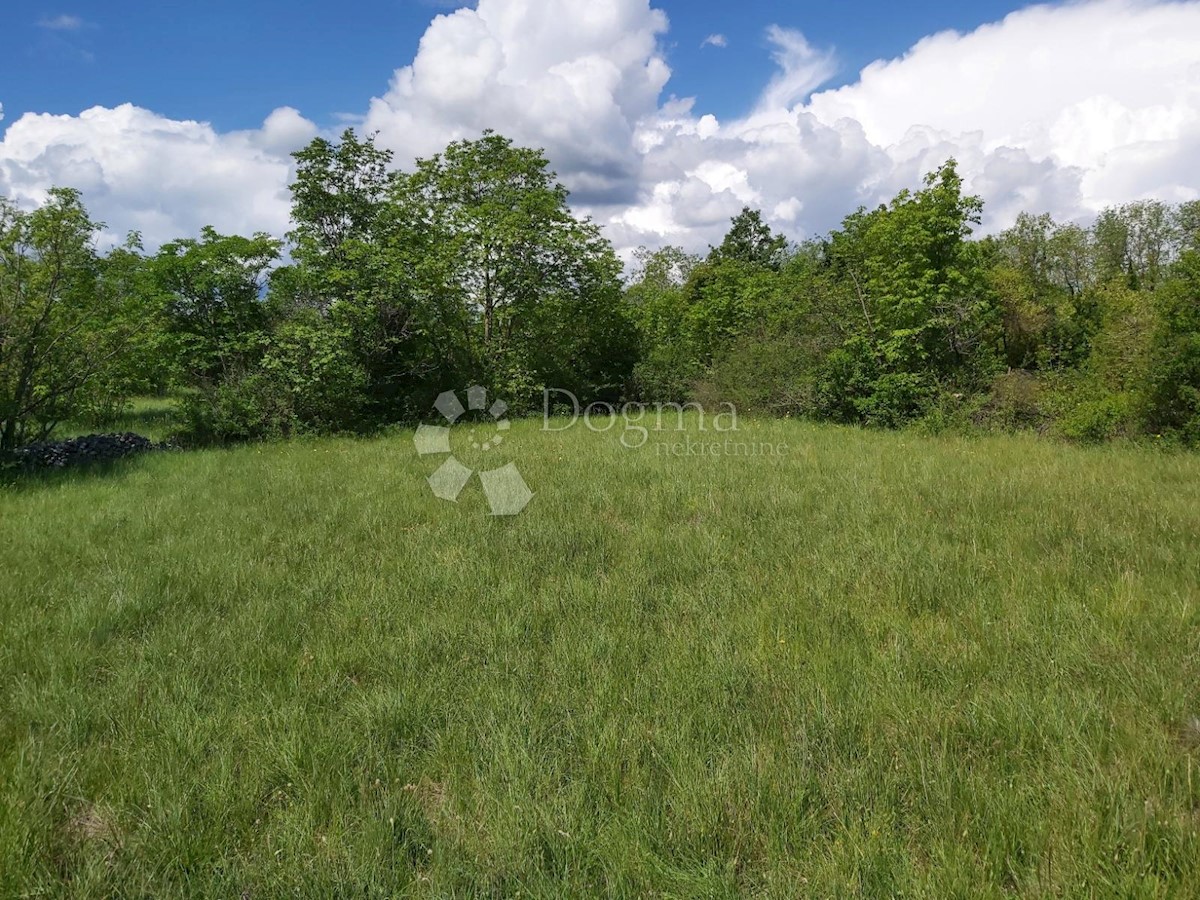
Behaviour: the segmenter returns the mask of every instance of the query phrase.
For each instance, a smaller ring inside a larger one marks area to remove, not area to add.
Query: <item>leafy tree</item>
[[[1145,390],[1148,428],[1153,432],[1176,431],[1190,444],[1200,444],[1200,251],[1188,250],[1174,268],[1170,279],[1155,296],[1158,318],[1151,338]]]
[[[683,326],[690,339],[699,364],[703,367],[709,366],[715,356],[750,325],[757,311],[770,306],[773,294],[779,283],[778,271],[760,264],[748,262],[735,257],[718,257],[704,262],[693,270],[684,288],[685,312]]]
[[[262,232],[251,237],[220,234],[206,225],[199,239],[182,239],[162,245],[151,266],[158,288],[166,294],[170,330],[175,338],[178,356],[190,382],[200,386],[224,381],[259,358],[269,323],[268,309],[263,297],[267,271],[280,255],[281,243]]]
[[[634,373],[636,388],[640,395],[665,402],[685,399],[699,370],[698,356],[693,348],[691,335],[684,330],[686,304],[684,286],[701,261],[699,257],[672,245],[653,251],[641,246],[634,254],[635,270],[626,291],[626,302],[638,331],[640,354]]]
[[[784,236],[775,234],[763,220],[760,211],[745,207],[740,213],[731,219],[731,227],[720,245],[712,249],[708,259],[712,261],[738,261],[746,264],[778,270],[786,259],[787,241]]]
[[[923,191],[902,191],[891,204],[872,211],[860,210],[845,219],[842,229],[831,236],[827,253],[833,275],[844,291],[852,291],[861,309],[863,326],[831,358],[824,381],[824,397],[835,398],[844,418],[847,403],[860,411],[864,420],[895,424],[920,415],[925,403],[945,384],[969,385],[981,382],[993,369],[995,306],[987,284],[983,249],[967,239],[980,220],[982,200],[965,194],[953,159],[926,178]],[[880,404],[886,401],[895,405],[886,411]]]
[[[206,226],[199,239],[182,239],[164,244],[150,265],[157,287],[165,297],[169,335],[185,384],[195,389],[185,397],[183,412],[192,439],[248,439],[289,432],[293,420],[285,389],[262,370],[261,363],[271,341],[272,317],[264,295],[269,267],[280,257],[280,241],[262,233],[249,237],[221,234]]]
[[[121,398],[138,394],[164,394],[182,382],[175,348],[169,329],[166,298],[159,288],[152,269],[152,259],[145,256],[140,235],[135,232],[130,234],[124,243],[114,248],[101,258],[96,291],[98,296],[118,298],[128,318],[137,322],[137,327],[130,329],[122,350],[114,359],[111,374],[121,385],[119,392]]]
[[[1103,210],[1093,226],[1097,270],[1100,280],[1108,281],[1122,277],[1133,289],[1152,289],[1158,284],[1179,248],[1179,234],[1168,206],[1158,201],[1141,201]]]
[[[774,306],[773,296],[780,282],[779,274],[788,259],[786,238],[773,234],[757,210],[746,208],[731,220],[731,227],[720,245],[702,261],[670,246],[653,253],[641,249],[636,257],[640,267],[626,295],[638,321],[644,353],[636,377],[642,394],[663,401],[685,399],[701,376],[706,376],[704,389],[713,396],[740,389],[750,370],[737,364],[730,351],[756,315]],[[722,362],[722,378],[710,370],[719,356]],[[745,396],[757,396],[762,393],[751,391]]]
[[[390,171],[391,153],[376,146],[372,137],[359,139],[353,130],[346,130],[337,144],[318,138],[296,154],[297,177],[292,187],[292,265],[275,270],[271,279],[272,303],[282,311],[313,311],[320,319],[306,319],[306,334],[319,325],[347,358],[340,361],[337,370],[347,377],[350,365],[356,370],[354,395],[346,397],[343,406],[364,418],[361,424],[394,420],[428,406],[426,382],[434,383],[462,357],[463,328],[454,300],[430,288],[437,280],[436,246],[420,222],[409,218],[391,199],[397,175]]]
[[[1174,222],[1180,254],[1190,251],[1200,251],[1200,200],[1194,200],[1180,204],[1175,211]]]
[[[418,287],[427,293],[453,298],[466,313],[471,326],[470,343],[477,368],[515,401],[532,400],[534,390],[549,379],[577,373],[571,387],[588,394],[609,389],[626,377],[633,337],[619,291],[619,262],[594,223],[574,217],[567,206],[567,191],[557,180],[541,151],[517,147],[508,139],[488,130],[480,139],[454,142],[442,153],[418,162],[416,171],[399,177],[392,193],[398,219],[416,233],[423,260],[416,268]],[[570,366],[548,357],[554,341],[565,341],[570,348]],[[597,323],[615,323],[617,328],[596,330]]]
[[[1030,369],[1050,369],[1079,365],[1087,356],[1089,339],[1096,323],[1094,300],[1089,294],[1094,284],[1089,260],[1090,244],[1086,231],[1074,225],[1059,226],[1046,214],[1036,216],[1022,213],[1012,227],[987,244],[993,249],[988,278],[998,306],[1004,360],[1009,368]]]
[[[296,177],[291,187],[293,230],[288,234],[297,266],[288,282],[280,281],[279,286],[290,288],[289,294],[296,302],[324,309],[335,300],[344,299],[363,289],[363,269],[358,264],[365,248],[378,244],[380,237],[378,227],[393,176],[389,169],[393,154],[376,146],[373,138],[359,139],[353,129],[346,129],[336,144],[320,137],[292,155],[296,162]]]
[[[118,404],[129,382],[119,370],[119,360],[145,319],[120,289],[118,279],[105,280],[105,262],[97,253],[94,239],[102,226],[90,218],[76,191],[55,187],[44,205],[29,213],[0,198],[0,451],[9,451],[27,440],[46,437],[63,418],[98,412]],[[109,273],[118,268],[114,260]]]

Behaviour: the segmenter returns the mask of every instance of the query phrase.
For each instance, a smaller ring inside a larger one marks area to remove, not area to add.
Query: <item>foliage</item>
[[[1009,371],[997,377],[991,385],[973,418],[974,424],[992,431],[1011,432],[1030,429],[1040,429],[1046,424],[1048,416],[1043,400],[1045,389],[1042,383],[1033,372],[1018,369]]]
[[[1074,407],[1063,418],[1060,425],[1062,432],[1067,438],[1083,443],[1099,443],[1114,438],[1119,434],[1130,415],[1130,398],[1122,393],[1085,400]]]
[[[728,399],[747,410],[888,427],[920,422],[927,431],[970,428],[1049,431],[1087,442],[1151,432],[1196,440],[1198,366],[1193,364],[1196,282],[1189,249],[1200,239],[1200,204],[1133,203],[1105,211],[1091,227],[1055,222],[1050,216],[1023,214],[1000,235],[971,239],[982,212],[981,199],[964,194],[954,160],[929,175],[918,192],[902,191],[890,204],[855,212],[825,239],[788,249],[750,209],[734,219],[726,239],[701,262],[673,248],[638,254],[639,268],[626,292],[642,337],[637,385],[644,399]]]
[[[135,365],[128,363],[133,337],[145,326],[146,316],[135,293],[123,291],[121,273],[138,267],[135,238],[105,259],[98,254],[94,240],[102,226],[89,217],[76,190],[54,189],[43,206],[27,213],[0,198],[0,452],[9,451],[22,443],[46,437],[64,418],[95,414],[119,405],[138,379]]]
[[[714,262],[736,261],[747,265],[764,267],[778,270],[786,260],[787,240],[781,235],[776,235],[763,220],[760,211],[745,206],[742,211],[731,220],[731,227],[720,245],[712,249],[709,259]]]
[[[1158,314],[1150,340],[1149,359],[1145,368],[1146,410],[1148,429],[1153,432],[1175,431],[1188,443],[1200,446],[1200,250],[1188,250],[1176,266],[1173,279],[1156,296]]]
[[[207,387],[229,379],[256,361],[262,350],[269,327],[268,309],[262,298],[267,270],[280,257],[280,241],[260,233],[250,238],[222,235],[207,226],[199,239],[182,239],[162,245],[151,266],[159,287],[167,297],[168,328],[175,341],[182,370],[192,386]]]
[[[44,209],[28,214],[4,205],[3,338],[0,349],[4,447],[49,432],[61,418],[113,418],[131,392],[182,393],[193,435],[222,440],[304,432],[366,431],[426,416],[441,391],[480,382],[520,414],[539,409],[543,387],[569,391],[582,401],[728,402],[745,411],[891,428],[1033,430],[1083,441],[1163,435],[1185,443],[1200,441],[1200,352],[1196,351],[1200,202],[1172,205],[1146,200],[1104,210],[1091,225],[1055,222],[1049,215],[1023,214],[1004,232],[976,239],[983,201],[966,193],[954,159],[884,205],[856,210],[827,236],[791,245],[757,209],[744,208],[703,258],[673,246],[635,251],[629,278],[594,221],[576,216],[545,155],[488,130],[398,172],[388,151],[347,129],[336,142],[319,137],[297,153],[288,243],[263,235],[223,235],[210,228],[144,256],[136,236],[103,256],[93,248],[94,225],[74,192],[58,190]]]
[[[634,364],[635,337],[619,287],[620,263],[594,223],[574,217],[567,204],[567,194],[540,151],[516,147],[507,138],[489,131],[477,140],[453,142],[444,152],[418,162],[414,172],[398,176],[390,196],[399,220],[420,227],[423,257],[419,280],[427,293],[453,299],[469,326],[466,336],[467,361],[477,380],[506,393],[515,408],[532,408],[543,384],[570,390],[582,396],[620,396]]]

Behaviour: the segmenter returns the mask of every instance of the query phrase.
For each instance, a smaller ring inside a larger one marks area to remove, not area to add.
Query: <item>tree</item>
[[[500,135],[487,130],[480,139],[454,142],[442,153],[418,162],[415,172],[398,177],[392,197],[398,219],[421,248],[422,258],[416,280],[422,291],[454,299],[467,314],[471,329],[470,342],[476,366],[486,378],[515,400],[528,397],[549,378],[573,377],[573,387],[586,392],[610,389],[632,363],[628,358],[633,336],[620,295],[620,262],[593,222],[573,216],[567,204],[567,191],[556,179],[541,151],[518,147]],[[568,367],[554,357],[553,348],[563,341],[571,348]]]
[[[268,269],[280,257],[281,243],[263,232],[250,237],[220,234],[207,225],[198,239],[180,239],[163,245],[151,264],[158,288],[166,295],[170,331],[175,337],[179,362],[191,383],[201,386],[223,382],[258,359],[270,318],[263,297]]]
[[[322,309],[363,289],[361,267],[357,265],[364,249],[379,243],[378,225],[393,175],[389,170],[392,152],[376,147],[373,138],[359,139],[353,129],[346,129],[337,144],[319,137],[292,155],[296,162],[296,177],[291,187],[293,230],[288,234],[299,277],[287,282],[293,301]]]
[[[1049,215],[1021,214],[1014,225],[988,244],[995,249],[990,258],[989,281],[999,309],[1004,358],[1010,369],[1060,368],[1079,364],[1087,356],[1088,340],[1095,326],[1090,294],[1094,285],[1089,259],[1090,247],[1087,231],[1075,225],[1058,226]]]
[[[995,306],[987,283],[984,248],[968,239],[981,217],[982,200],[964,193],[954,160],[926,177],[924,190],[901,192],[890,204],[870,211],[862,209],[846,218],[841,229],[830,236],[827,253],[831,274],[841,290],[857,298],[862,324],[832,356],[821,393],[846,417],[845,409],[858,409],[864,420],[894,425],[920,415],[927,404],[946,386],[973,387],[989,377],[993,368]]]
[[[1170,208],[1160,201],[1140,201],[1104,210],[1097,219],[1093,228],[1097,268],[1100,279],[1106,281],[1122,277],[1132,289],[1154,289],[1179,251],[1180,236]]]
[[[104,282],[104,262],[95,249],[95,238],[102,226],[90,219],[77,191],[55,187],[44,205],[29,213],[0,198],[0,451],[10,451],[29,439],[45,438],[61,419],[110,407],[120,399],[125,384],[116,366],[131,337],[144,322],[114,281]]]
[[[1151,339],[1146,389],[1147,423],[1152,432],[1177,431],[1189,444],[1200,445],[1200,251],[1192,250],[1185,253],[1174,267],[1170,278],[1155,296],[1159,317]]]
[[[633,375],[639,395],[665,402],[685,399],[694,378],[699,374],[698,359],[691,342],[691,335],[684,330],[686,304],[684,286],[701,261],[699,257],[674,246],[667,246],[655,251],[642,247],[634,253],[636,267],[625,294],[626,302],[637,328],[640,351]]]
[[[760,211],[745,207],[740,213],[731,219],[731,226],[720,246],[711,249],[709,256],[710,261],[739,261],[746,264],[778,270],[786,259],[787,239],[781,235],[775,235],[762,218]]]
[[[292,186],[292,265],[275,270],[271,279],[272,302],[279,310],[305,318],[303,329],[311,338],[314,329],[324,330],[329,340],[353,359],[339,359],[339,371],[359,370],[361,390],[346,404],[369,419],[387,421],[406,416],[428,399],[417,400],[429,378],[434,381],[462,355],[458,348],[461,332],[453,299],[422,288],[437,280],[428,274],[437,269],[431,236],[392,202],[391,195],[397,176],[390,170],[391,152],[377,147],[372,136],[361,139],[349,128],[335,144],[319,137],[295,155],[298,176]],[[316,318],[303,316],[305,310],[315,313]]]

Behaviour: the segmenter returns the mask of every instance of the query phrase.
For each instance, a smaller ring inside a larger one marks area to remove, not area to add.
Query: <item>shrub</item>
[[[1144,387],[1146,425],[1152,432],[1173,432],[1188,444],[1200,444],[1200,252],[1186,253],[1176,266],[1173,279],[1157,293],[1156,302],[1159,315],[1151,342],[1150,361]]]
[[[992,383],[985,399],[973,415],[974,424],[985,429],[1008,432],[1029,429],[1039,429],[1045,426],[1049,418],[1042,404],[1042,386],[1036,375],[1024,370],[1015,370],[997,377]]]
[[[299,319],[283,323],[273,336],[261,364],[261,376],[253,383],[266,388],[271,410],[287,410],[288,427],[300,430],[323,432],[352,429],[361,426],[363,410],[366,400],[367,375],[353,354],[348,335],[324,321]],[[267,421],[275,420],[276,412],[269,412]]]
[[[932,408],[940,392],[935,376],[929,372],[882,372],[880,363],[869,342],[862,338],[853,338],[828,355],[818,375],[814,395],[817,416],[835,421],[891,428],[899,427],[917,421]]]
[[[738,339],[717,357],[706,376],[696,381],[694,398],[704,405],[715,407],[722,402],[729,402],[744,412],[760,412],[775,415],[801,415],[810,411],[813,404],[813,380],[809,355],[796,337],[786,335],[767,336],[746,335]]]
[[[1081,402],[1066,414],[1059,424],[1062,434],[1070,440],[1090,444],[1100,443],[1118,436],[1126,429],[1130,417],[1131,403],[1128,395],[1118,394]]]
[[[284,385],[263,371],[235,374],[224,381],[187,395],[181,403],[181,417],[184,424],[183,441],[190,443],[208,443],[224,441],[240,441],[288,436],[295,429],[296,420],[293,399]]]

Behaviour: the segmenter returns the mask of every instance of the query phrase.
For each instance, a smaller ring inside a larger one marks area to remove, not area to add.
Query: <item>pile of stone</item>
[[[59,469],[115,460],[137,453],[166,449],[165,445],[155,443],[143,436],[129,432],[121,434],[95,434],[58,441],[34,443],[18,449],[13,454],[16,460],[30,468],[46,468]]]

